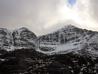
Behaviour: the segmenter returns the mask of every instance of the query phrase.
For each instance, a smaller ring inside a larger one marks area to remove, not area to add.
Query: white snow
[[[98,39],[98,35],[97,37],[96,35],[94,36],[90,39],[89,35],[86,34],[85,36],[81,35],[80,34],[79,38],[74,39],[64,44],[59,44],[55,45],[49,44],[40,44],[40,46],[45,47],[55,48],[55,50],[51,51],[43,51],[39,49],[36,51],[38,51],[45,54],[49,55],[56,54],[64,54],[74,51],[80,50],[84,48],[86,46],[95,41],[96,41],[97,43],[98,40],[97,41],[95,40]],[[80,41],[77,41],[78,40]]]
[[[56,49],[53,51],[43,51],[39,49],[36,51],[38,51],[45,54],[50,55],[60,53],[62,54],[63,52],[66,53],[70,52],[74,50],[80,50],[82,48],[80,44],[76,45],[74,45],[74,43],[69,42],[69,43],[57,45],[47,45],[47,46],[52,48],[53,47]],[[45,46],[46,46],[46,45],[45,44]]]

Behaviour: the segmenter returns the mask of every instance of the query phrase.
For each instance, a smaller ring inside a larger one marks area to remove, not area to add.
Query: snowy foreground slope
[[[39,37],[39,44],[40,46],[39,47],[43,50],[38,50],[41,52],[47,54],[64,54],[70,52],[78,53],[82,52],[80,53],[86,52],[86,54],[90,54],[89,53],[92,55],[98,55],[98,32],[90,31],[85,29],[81,29],[73,26],[71,25],[67,25],[69,26],[66,26],[63,28],[53,33],[52,33],[45,35]],[[49,48],[53,50],[49,51],[47,49]],[[45,51],[45,49],[47,50],[48,51]]]

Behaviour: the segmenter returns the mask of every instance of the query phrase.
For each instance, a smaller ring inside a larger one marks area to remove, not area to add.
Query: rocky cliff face
[[[4,50],[9,49],[10,49],[10,48],[12,44],[12,39],[11,32],[4,28],[0,28],[0,49],[6,49]]]
[[[11,32],[8,30],[4,28],[0,28],[0,49],[6,50],[9,51],[16,49],[27,48],[36,48],[37,45],[36,44],[37,37],[36,36],[33,32],[30,31],[26,28],[21,28],[12,32]]]
[[[7,52],[6,52],[2,55],[0,55],[0,74],[57,74],[55,73],[60,74],[97,74],[98,72],[98,68],[96,68],[98,64],[98,59],[93,59],[89,56],[90,57],[86,56],[82,56],[84,55],[70,53],[66,54],[62,54],[50,55],[50,56],[34,51],[36,50],[28,49],[20,49],[22,50],[18,50]]]
[[[20,49],[23,48],[35,48],[37,45],[36,46],[37,42],[36,43],[37,38],[36,35],[32,32],[28,30],[29,29],[22,27],[24,28],[21,28],[17,30],[15,30],[12,34],[13,36],[14,46],[17,48],[15,49],[20,48]]]
[[[12,32],[12,33],[6,29],[0,29],[0,68],[0,74],[57,74],[55,73],[60,74],[97,74],[98,72],[98,36],[98,32],[91,31],[78,28],[70,25],[71,26],[67,26],[57,31],[50,34],[44,35],[37,38],[35,34],[30,31],[26,28],[21,28]],[[35,50],[37,49],[36,47],[38,44],[39,50]],[[8,51],[11,49],[13,49],[13,51]],[[22,50],[19,50],[20,49]]]
[[[77,53],[81,53],[79,52],[84,53],[84,51],[86,55],[88,51],[88,55],[90,53],[93,55],[97,55],[98,53],[98,32],[96,32],[88,30],[78,28],[71,25],[67,25],[69,26],[66,26],[63,28],[53,33],[52,33],[45,35],[39,37],[40,44],[40,48],[43,49],[45,49],[41,52],[48,54],[63,54],[71,52],[75,51],[73,52]],[[47,51],[46,53],[45,48],[55,49],[50,52]]]
[[[96,56],[98,56],[98,32],[91,31],[83,29],[78,28],[71,25],[68,25],[61,29],[52,33],[38,37],[32,32],[28,30],[28,29],[24,27],[13,31],[14,32],[11,32],[6,29],[2,28],[0,30],[0,49],[4,49],[8,51],[14,50],[16,49],[20,49],[24,48],[29,49],[38,49],[39,46],[39,52],[46,54],[52,55],[53,54],[65,54],[71,52],[87,54],[89,55],[90,54]]]

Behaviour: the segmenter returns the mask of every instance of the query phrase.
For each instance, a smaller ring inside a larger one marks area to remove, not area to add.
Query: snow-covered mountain
[[[6,29],[0,29],[0,41],[1,39],[0,45],[0,49],[4,49],[4,47],[7,46],[5,49],[6,50],[0,50],[0,74],[40,74],[57,74],[55,73],[62,74],[96,74],[98,73],[98,51],[98,32],[91,31],[83,29],[78,28],[71,25],[69,25],[59,30],[49,34],[38,37],[32,32],[27,29],[28,28],[22,28],[15,30],[12,32],[11,32]],[[15,51],[11,51],[12,48]],[[97,56],[97,57],[91,57],[93,56]],[[9,46],[9,50],[8,48]],[[19,49],[21,50],[18,50]],[[6,51],[7,50],[9,51]],[[48,54],[50,55],[47,55]],[[87,56],[88,55],[90,56]]]
[[[14,45],[15,49],[28,48],[35,48],[37,43],[36,42],[37,38],[35,34],[27,29],[28,28],[23,27],[17,30],[14,30],[12,34],[13,38]]]
[[[39,37],[39,40],[40,50],[41,48],[40,52],[47,54],[64,54],[69,52],[73,52],[78,53],[89,54],[89,52],[92,56],[92,54],[97,55],[98,55],[98,32],[88,30],[84,29],[81,29],[71,25],[67,25],[69,26],[66,26],[63,28],[53,33],[52,33],[45,35]],[[46,50],[48,49],[52,50],[50,51]]]
[[[65,54],[71,52],[83,54],[90,55],[98,56],[98,32],[88,30],[84,29],[81,29],[71,25],[68,25],[63,28],[59,29],[59,30],[49,34],[38,37],[32,32],[27,29],[28,28],[23,27],[19,29],[15,30],[12,32],[8,31],[7,29],[1,28],[0,29],[0,49],[4,49],[9,51],[17,49],[21,49],[25,48],[28,49],[36,49],[36,51],[38,51],[42,53],[51,55],[52,54]]]
[[[37,38],[35,34],[27,29],[28,28],[23,27],[22,28],[15,30],[12,32],[11,32],[8,30],[4,28],[0,28],[0,49],[3,50],[11,51],[16,49],[27,48],[32,48],[32,49],[36,48],[37,44],[36,46],[37,43],[36,42]]]
[[[12,39],[11,32],[8,30],[4,28],[0,28],[0,49],[6,49],[4,50],[9,49],[10,49],[10,48],[12,44]]]

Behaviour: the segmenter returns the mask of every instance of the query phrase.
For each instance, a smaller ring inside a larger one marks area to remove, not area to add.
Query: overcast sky
[[[72,24],[78,27],[94,30],[96,30],[98,31],[98,0],[68,0],[70,1],[66,0],[0,0],[0,27],[5,27],[11,30],[13,30],[17,28],[23,27],[27,27],[28,28],[35,33],[35,34],[40,35],[44,34],[49,33],[58,29],[66,25],[67,24]]]

